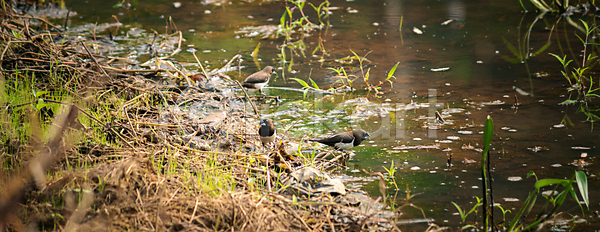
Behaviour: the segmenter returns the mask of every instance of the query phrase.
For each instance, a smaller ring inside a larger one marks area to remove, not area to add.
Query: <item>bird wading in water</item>
[[[370,134],[362,129],[357,129],[357,130],[345,132],[333,135],[327,138],[323,139],[319,139],[309,140],[309,141],[322,143],[338,150],[347,150],[359,145],[364,140],[370,139]]]
[[[242,86],[247,88],[250,89],[258,89],[259,93],[263,94],[264,95],[262,92],[262,88],[266,85],[270,79],[270,78],[273,73],[273,67],[271,66],[266,66],[265,68],[258,72],[252,74],[245,79],[241,84]]]

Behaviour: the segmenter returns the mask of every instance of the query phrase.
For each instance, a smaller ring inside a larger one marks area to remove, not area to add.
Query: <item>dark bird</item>
[[[265,68],[258,72],[254,73],[249,76],[241,83],[243,87],[245,87],[249,89],[258,89],[261,94],[262,94],[262,89],[268,82],[273,72],[273,67],[271,66],[266,66]]]
[[[362,141],[370,138],[370,134],[365,131],[361,129],[357,129],[357,130],[345,132],[333,135],[327,138],[318,140],[308,140],[314,142],[318,142],[335,148],[339,150],[350,149],[354,147],[359,145]]]
[[[274,125],[272,120],[267,118],[268,119],[262,119],[260,122],[261,128],[260,126],[259,131],[260,139],[263,144],[263,145],[275,141],[276,135],[276,129]]]

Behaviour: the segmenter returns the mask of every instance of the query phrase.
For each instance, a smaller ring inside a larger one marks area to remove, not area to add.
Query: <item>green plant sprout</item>
[[[598,28],[598,26],[590,27],[585,21],[581,20],[582,25],[585,30],[585,37],[581,38],[579,35],[575,34],[584,46],[582,60],[582,67],[574,67],[569,71],[572,60],[566,58],[566,55],[562,57],[556,54],[550,53],[550,55],[554,56],[562,65],[563,70],[561,72],[562,74],[568,82],[570,87],[567,89],[570,94],[568,99],[559,104],[564,105],[570,105],[579,103],[577,111],[585,114],[587,117],[586,121],[591,122],[591,130],[593,130],[593,125],[595,121],[600,119],[600,118],[596,113],[599,109],[591,108],[590,103],[595,99],[599,99],[600,97],[597,90],[600,90],[600,85],[596,88],[594,88],[594,77],[590,75],[586,76],[591,66],[587,63],[595,58],[593,54],[586,54],[587,52],[588,45],[598,45],[588,41],[590,37]],[[568,123],[572,125],[566,114],[561,123],[566,124]],[[577,93],[577,97],[573,97],[573,93]]]

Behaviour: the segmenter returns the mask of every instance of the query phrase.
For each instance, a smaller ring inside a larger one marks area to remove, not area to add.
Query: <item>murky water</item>
[[[511,64],[505,58],[516,58],[509,49],[506,41],[516,47],[526,30],[525,26],[535,20],[535,12],[523,15],[517,2],[513,1],[332,1],[330,5],[340,7],[330,15],[331,28],[320,34],[328,54],[320,64],[320,56],[294,57],[293,73],[286,72],[284,80],[281,69],[270,86],[301,88],[290,76],[307,80],[309,76],[324,88],[334,81],[334,73],[326,68],[341,66],[334,60],[352,55],[350,49],[361,55],[368,53],[371,83],[383,81],[392,67],[399,62],[393,86],[382,84],[383,98],[373,98],[360,88],[357,92],[333,96],[323,103],[315,103],[310,114],[299,122],[289,135],[298,138],[310,133],[314,136],[359,126],[375,133],[374,138],[355,149],[356,155],[348,164],[349,169],[336,171],[346,180],[349,187],[367,190],[375,197],[379,196],[378,182],[358,170],[363,169],[385,173],[392,163],[398,168],[395,176],[399,189],[387,188],[387,194],[398,195],[396,203],[401,204],[408,186],[411,194],[419,194],[410,201],[424,210],[427,218],[433,218],[437,224],[458,228],[461,223],[452,202],[469,209],[476,201],[474,196],[481,196],[480,161],[483,123],[487,114],[493,118],[495,125],[492,158],[495,200],[506,209],[516,211],[533,187],[534,180],[524,178],[531,169],[541,178],[570,178],[575,170],[574,161],[583,159],[590,164],[582,169],[589,173],[591,203],[590,210],[598,210],[598,191],[600,187],[596,176],[600,167],[596,160],[600,135],[596,130],[592,132],[583,115],[574,113],[575,107],[566,108],[557,104],[565,100],[567,83],[560,74],[560,63],[546,53],[560,53],[568,42],[577,54],[582,46],[573,35],[571,41],[565,41],[564,34],[572,35],[572,28],[559,25],[562,47],[554,40],[548,50],[528,60],[530,73],[542,73],[529,77],[525,63]],[[233,33],[244,26],[276,25],[285,9],[285,3],[224,3],[219,6],[205,5],[200,1],[182,1],[178,9],[169,1],[140,1],[126,9],[116,9],[102,1],[76,2],[71,3],[71,8],[79,14],[70,23],[113,22],[113,13],[124,24],[133,27],[164,32],[168,17],[172,18],[186,40],[185,51],[176,59],[195,63],[189,51],[196,50],[202,60],[210,60],[209,67],[219,67],[236,54],[243,54],[246,74],[258,70],[250,55],[259,42],[261,65],[280,67],[278,46],[283,40],[261,40],[242,37]],[[283,103],[266,102],[262,105],[263,113],[272,116],[283,129],[303,115],[312,105],[315,95],[304,100],[301,92],[268,88],[269,95],[282,95]],[[532,53],[547,43],[554,17],[547,15],[548,25],[539,22],[533,29],[530,44]],[[308,55],[318,45],[319,37],[317,32],[305,40]],[[420,210],[406,208],[402,219],[423,218]],[[571,201],[560,211],[580,215],[582,211]],[[423,230],[428,226],[424,223],[399,226],[406,231]],[[440,111],[448,123],[441,125],[434,123],[434,110]],[[564,127],[557,126],[568,115],[575,125]],[[595,223],[575,226],[580,229],[598,226],[587,213],[585,218]],[[452,168],[447,167],[447,158],[452,154]],[[360,70],[353,69],[352,74],[360,75]],[[518,93],[514,87],[518,88],[529,95]],[[415,33],[413,28],[418,28],[422,34]],[[585,147],[590,149],[579,150],[575,147]]]

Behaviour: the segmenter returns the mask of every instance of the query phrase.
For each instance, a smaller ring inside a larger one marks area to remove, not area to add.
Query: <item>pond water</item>
[[[537,13],[523,14],[517,1],[460,1],[402,1],[398,0],[378,1],[332,1],[331,6],[338,7],[329,17],[330,28],[306,38],[306,58],[295,55],[291,73],[278,68],[276,78],[268,84],[267,94],[282,96],[282,102],[265,101],[261,107],[264,114],[275,119],[279,128],[285,128],[304,114],[316,99],[326,95],[310,95],[304,100],[302,92],[288,90],[282,87],[301,88],[300,84],[288,78],[313,79],[320,87],[328,87],[335,81],[334,72],[328,69],[343,66],[354,75],[361,75],[358,64],[342,64],[335,60],[352,55],[350,49],[362,56],[368,53],[364,68],[369,70],[371,84],[383,81],[381,99],[363,89],[364,82],[356,81],[357,91],[331,96],[321,103],[317,102],[308,114],[290,132],[291,137],[299,138],[308,134],[313,137],[358,127],[362,127],[373,134],[373,138],[354,149],[356,156],[347,164],[349,169],[334,172],[345,180],[347,187],[366,190],[374,197],[380,196],[376,179],[358,171],[363,169],[385,173],[393,161],[397,170],[395,177],[399,189],[387,188],[387,195],[397,195],[396,204],[402,204],[408,187],[411,194],[419,194],[409,201],[424,210],[426,217],[434,220],[436,224],[459,229],[461,221],[452,202],[469,209],[476,201],[474,196],[481,196],[480,166],[483,123],[488,114],[495,122],[492,158],[494,199],[505,209],[517,211],[533,187],[534,179],[525,177],[529,171],[534,171],[539,178],[571,178],[575,170],[587,171],[591,200],[590,211],[598,211],[598,165],[596,159],[600,134],[584,121],[586,116],[574,112],[576,108],[558,105],[568,97],[566,80],[561,76],[561,64],[547,53],[570,54],[567,47],[579,54],[583,46],[573,35],[574,29],[561,22],[551,31],[556,18],[550,15],[533,26],[527,52],[533,53],[549,40],[553,42],[548,49],[524,62],[510,63],[509,59],[517,58],[509,48],[521,44],[528,25],[534,22]],[[277,25],[285,8],[284,2],[243,2],[207,4],[203,1],[182,1],[177,9],[171,1],[132,1],[129,8],[116,8],[104,1],[75,1],[66,5],[79,14],[71,19],[71,25],[95,22],[114,22],[110,15],[114,15],[126,26],[165,33],[168,17],[172,18],[186,40],[184,51],[176,59],[183,62],[196,63],[190,52],[196,50],[201,60],[207,60],[209,69],[220,67],[236,54],[243,54],[244,75],[258,70],[250,54],[260,42],[260,66],[282,67],[278,56],[283,39],[270,40],[245,37],[234,32],[245,26]],[[560,209],[563,218],[572,219],[569,214],[581,215],[581,211],[572,199]],[[576,225],[576,230],[599,228],[593,213],[586,213],[585,219],[589,222]],[[401,219],[424,218],[419,210],[407,207]],[[427,223],[413,223],[399,226],[406,231],[425,230]],[[309,55],[321,41],[329,56],[322,57],[320,51],[314,56]],[[384,82],[388,72],[398,62],[392,86]],[[442,125],[435,122],[434,111],[440,112],[448,123]],[[559,125],[566,115],[574,123],[565,127]],[[590,164],[584,167],[576,167],[579,158]],[[314,12],[308,5],[305,10],[315,22]],[[453,166],[449,168],[446,163],[450,154]]]

